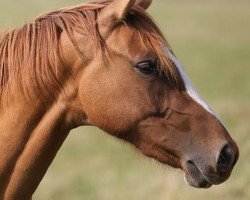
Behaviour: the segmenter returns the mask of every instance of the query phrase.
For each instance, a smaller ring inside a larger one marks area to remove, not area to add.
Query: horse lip
[[[203,179],[198,182],[188,173],[186,172],[184,176],[184,179],[187,184],[193,187],[197,188],[201,188],[206,189],[210,188],[213,184],[207,181],[207,180],[204,176]]]
[[[185,174],[184,178],[187,183],[191,186],[198,188],[210,188],[213,184],[204,174],[200,168],[191,161],[188,161],[185,168],[183,168],[185,172]]]

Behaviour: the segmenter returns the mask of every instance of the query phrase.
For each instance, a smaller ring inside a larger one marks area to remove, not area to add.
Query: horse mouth
[[[185,182],[189,185],[196,188],[202,188],[206,189],[211,187],[213,184],[210,182],[209,181],[203,173],[192,161],[188,161],[187,165],[186,166],[184,177]]]

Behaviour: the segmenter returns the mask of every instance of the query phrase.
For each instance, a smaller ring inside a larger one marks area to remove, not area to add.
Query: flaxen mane
[[[48,91],[53,87],[59,88],[62,83],[58,81],[58,78],[65,74],[65,80],[71,73],[66,73],[67,67],[63,65],[63,60],[60,47],[60,38],[62,32],[66,32],[80,56],[81,54],[74,36],[75,31],[85,35],[87,34],[92,40],[97,48],[106,48],[98,30],[96,20],[100,10],[112,1],[106,1],[104,2],[94,2],[85,4],[75,7],[62,9],[40,16],[32,23],[27,23],[21,28],[12,30],[0,36],[0,94],[11,91],[11,88],[17,86],[25,92],[28,88],[37,93],[39,97],[43,91]],[[175,80],[176,74],[162,49],[162,44],[167,45],[167,43],[159,30],[149,15],[139,6],[135,6],[130,12],[127,18],[123,22],[135,28],[140,38],[144,42],[146,48],[155,52],[159,62],[159,66],[168,76],[170,80]]]

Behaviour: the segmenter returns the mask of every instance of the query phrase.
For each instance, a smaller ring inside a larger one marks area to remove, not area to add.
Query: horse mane
[[[98,14],[101,9],[109,4],[112,0],[87,3],[74,7],[63,8],[40,16],[33,22],[25,24],[22,28],[14,29],[0,35],[0,96],[5,92],[9,92],[13,86],[17,86],[25,92],[32,87],[38,98],[44,92],[50,92],[52,88],[57,88],[63,85],[62,80],[58,77],[65,77],[65,82],[70,75],[69,70],[63,63],[63,58],[61,54],[60,43],[61,32],[65,32],[81,57],[81,54],[74,36],[75,31],[85,35],[87,34],[98,48],[103,48],[103,41],[98,30],[96,22]],[[176,79],[176,74],[171,66],[171,63],[166,56],[162,49],[162,44],[169,46],[160,31],[151,18],[143,9],[138,6],[134,6],[127,17],[124,21],[135,27],[146,48],[153,50],[156,53],[159,60],[159,66],[165,66],[161,69],[169,75],[170,79]]]

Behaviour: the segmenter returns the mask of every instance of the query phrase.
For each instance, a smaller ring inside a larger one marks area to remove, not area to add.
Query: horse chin
[[[199,168],[192,164],[185,170],[184,178],[185,182],[189,185],[196,188],[201,188],[206,189],[211,187],[212,185],[203,174],[199,169]]]

